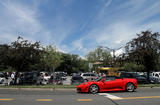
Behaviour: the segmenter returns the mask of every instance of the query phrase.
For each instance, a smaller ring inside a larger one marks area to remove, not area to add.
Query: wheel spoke
[[[97,93],[98,91],[98,86],[95,85],[91,85],[90,90],[91,93]]]
[[[128,83],[126,87],[126,90],[130,92],[134,91],[134,85],[132,83]]]

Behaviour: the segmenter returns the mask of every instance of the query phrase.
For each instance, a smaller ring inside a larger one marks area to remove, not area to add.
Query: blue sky
[[[0,43],[9,43],[15,41],[19,35],[20,36],[33,42],[36,41],[40,41],[44,45],[55,45],[59,50],[64,52],[73,54],[77,54],[84,57],[88,52],[93,50],[98,46],[106,46],[110,48],[117,48],[125,45],[127,42],[136,37],[136,33],[140,33],[141,31],[150,30],[154,32],[160,32],[160,0],[0,0]],[[120,50],[119,53],[123,51]]]

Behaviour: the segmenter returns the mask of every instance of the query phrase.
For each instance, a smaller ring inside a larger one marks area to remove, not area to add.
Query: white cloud
[[[160,1],[158,1],[151,3],[147,2],[149,3],[147,5],[146,0],[133,0],[125,3],[116,7],[112,8],[114,12],[111,14],[109,14],[107,13],[111,11],[106,7],[109,7],[112,2],[112,0],[111,0],[104,4],[103,6],[97,15],[90,24],[94,25],[86,34],[86,36],[84,36],[80,39],[82,40],[77,41],[78,46],[76,46],[82,49],[80,50],[87,48],[87,51],[85,53],[91,49],[92,49],[98,46],[106,46],[110,48],[117,48],[123,46],[133,38],[137,37],[136,34],[146,30],[150,29],[157,32],[158,30],[158,33],[160,29],[159,27],[160,23],[159,20],[154,20],[153,22],[150,18],[160,13]],[[120,54],[124,51],[119,50],[121,51],[119,51],[115,53]],[[81,47],[82,45],[84,43],[85,46]],[[82,43],[79,43],[79,41],[81,42],[84,42]],[[123,9],[125,8],[126,10]]]
[[[118,56],[124,53],[125,52],[121,49],[117,50],[116,49],[115,55]]]
[[[105,14],[107,7],[111,5],[112,1],[113,0],[103,0],[103,5],[100,10],[96,17],[98,19],[104,18],[103,17]]]
[[[42,38],[43,40],[45,37],[46,41],[48,39],[49,41],[50,33],[50,32],[44,28],[40,22],[38,21],[37,16],[38,15],[36,9],[34,9],[34,7],[18,3],[19,2],[3,1],[1,2],[1,6],[5,7],[2,9],[4,10],[0,10],[1,12],[0,22],[2,26],[1,25],[0,31],[0,35],[7,34],[8,34],[8,36],[7,38],[9,42],[15,40],[11,40],[16,38],[12,38],[14,37],[21,36],[27,39],[31,39],[32,41],[38,39]],[[2,42],[3,42],[3,38],[4,37],[0,36]]]
[[[125,52],[121,49],[116,50],[115,48],[115,56],[118,56],[124,53]],[[113,56],[113,50],[110,54],[111,54],[113,58],[114,54]]]
[[[65,18],[65,13],[61,12],[58,12],[55,16],[53,21],[55,22],[51,23],[50,23],[52,27],[49,27],[51,29],[47,29],[48,27],[45,27],[40,20],[37,20],[41,17],[38,17],[40,14],[38,10],[38,5],[41,5],[38,3],[42,3],[44,2],[34,1],[34,5],[24,4],[21,2],[15,2],[7,0],[5,2],[5,0],[1,2],[0,3],[0,8],[2,7],[4,9],[0,9],[0,33],[0,41],[1,43],[6,42],[4,43],[9,43],[16,40],[16,39],[19,35],[21,36],[25,39],[33,41],[41,41],[42,45],[54,44],[54,45],[58,46],[58,49],[63,52],[70,52],[70,47],[66,45],[63,45],[62,42],[66,39],[64,38],[68,38],[77,25],[75,24],[74,23],[71,18]],[[61,1],[63,2],[65,6],[69,5],[74,1],[70,0],[65,0]]]
[[[6,33],[0,32],[0,36],[1,34],[0,39],[0,44],[4,44],[4,43],[7,44],[10,42],[13,42],[11,41],[16,40],[16,36],[15,38],[12,33],[12,36],[10,33]],[[2,42],[3,39],[3,43]]]
[[[40,40],[42,43],[47,45],[51,43],[56,45],[60,51],[69,53],[74,52],[78,52],[81,56],[87,54],[89,51],[98,46],[106,46],[112,48],[117,48],[122,46],[133,38],[136,37],[136,33],[140,33],[140,32],[145,30],[150,29],[154,32],[160,30],[160,24],[159,19],[152,20],[152,16],[153,17],[160,14],[160,1],[152,1],[154,2],[143,0],[129,0],[125,2],[115,6],[113,0],[101,0],[99,11],[100,12],[90,15],[87,21],[80,23],[81,27],[79,29],[82,33],[79,35],[85,35],[78,39],[70,41],[70,45],[62,43],[72,35],[74,30],[78,29],[79,24],[73,17],[66,17],[66,13],[64,13],[64,8],[59,9],[55,8],[60,12],[56,12],[54,18],[50,24],[54,24],[48,29],[42,24],[40,20],[38,20],[40,11],[37,11],[37,8],[40,2],[35,2],[34,0],[34,5],[23,4],[23,3],[5,0],[0,3],[0,42],[10,42],[16,39],[18,35],[22,35],[25,39],[32,40]],[[73,0],[62,0],[63,6],[70,6],[73,2]],[[82,32],[85,28],[88,31]]]
[[[68,46],[64,45],[60,45],[62,46],[56,46],[58,47],[58,51],[65,53],[69,53],[69,50]]]
[[[84,47],[83,46],[82,39],[78,39],[80,40],[77,40],[73,42],[72,41],[72,46],[77,49],[80,50]]]

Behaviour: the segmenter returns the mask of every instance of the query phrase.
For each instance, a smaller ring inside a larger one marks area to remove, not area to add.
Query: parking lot
[[[110,92],[94,94],[84,93],[78,93],[74,90],[76,89],[68,90],[35,90],[29,89],[25,90],[25,89],[20,90],[16,89],[0,89],[0,105],[44,105],[88,105],[92,104],[93,105],[137,105],[143,105],[141,104],[148,105],[159,105],[160,101],[160,88],[139,88],[135,91],[137,92]]]

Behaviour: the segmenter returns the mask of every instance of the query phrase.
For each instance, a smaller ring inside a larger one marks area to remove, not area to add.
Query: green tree
[[[41,56],[41,61],[44,62],[45,68],[46,69],[47,69],[51,72],[52,72],[60,65],[62,61],[62,57],[60,52],[56,50],[56,48],[50,45],[48,47],[47,45],[45,49],[44,47],[44,51],[45,51]]]
[[[10,46],[9,47],[8,51],[6,53],[8,58],[7,63],[7,65],[13,68],[18,72],[28,71],[31,70],[30,67],[30,65],[34,65],[40,62],[40,52],[41,54],[40,46],[40,42],[31,43],[27,40],[25,40],[21,37],[18,37],[17,41],[12,42]]]
[[[63,62],[61,64],[56,70],[59,71],[64,71],[68,73],[69,74],[74,73],[72,72],[77,72],[81,71],[84,72],[89,70],[88,66],[88,62],[77,55],[73,54],[70,54],[62,53],[62,58]]]
[[[8,63],[8,57],[7,53],[9,49],[9,46],[7,44],[4,44],[0,45],[0,71],[2,71],[6,69],[7,69]]]
[[[158,58],[160,49],[160,43],[159,38],[160,34],[158,33],[153,33],[150,31],[143,31],[145,32],[141,32],[141,34],[137,34],[138,37],[134,39],[127,43],[125,48],[128,55],[129,60],[138,63],[136,64],[144,65],[145,68],[147,72],[147,78],[149,81],[149,75],[150,71],[151,71],[155,70],[155,66],[157,63]]]
[[[62,53],[62,61],[63,61],[60,65],[56,70],[57,71],[62,71],[66,72],[70,74],[72,71],[72,67],[71,63],[72,65],[71,60],[71,55],[69,54]]]
[[[134,72],[137,71],[135,72],[142,71],[140,72],[144,71],[144,66],[143,65],[139,65],[135,63],[131,62],[130,63],[126,62],[128,63],[124,63],[123,68],[125,71],[132,72]]]
[[[158,61],[156,65],[156,71],[160,71],[160,55],[159,53]]]
[[[18,72],[21,72],[33,70],[29,67],[32,65],[34,65],[40,62],[40,54],[41,52],[40,47],[40,43],[38,42],[33,43],[33,44],[28,41],[29,40],[25,40],[21,37],[18,37],[16,41],[12,42],[11,45],[1,45],[0,48],[0,56],[2,59],[0,61],[0,65],[2,65],[7,69],[5,70],[10,69],[17,71],[16,72],[15,81],[17,80],[17,76]]]
[[[111,60],[112,62],[112,57],[110,53],[107,49],[103,49],[102,47],[99,47],[93,51],[89,52],[89,53],[86,57],[89,62],[93,63],[98,62],[102,63],[102,66],[110,66]]]

